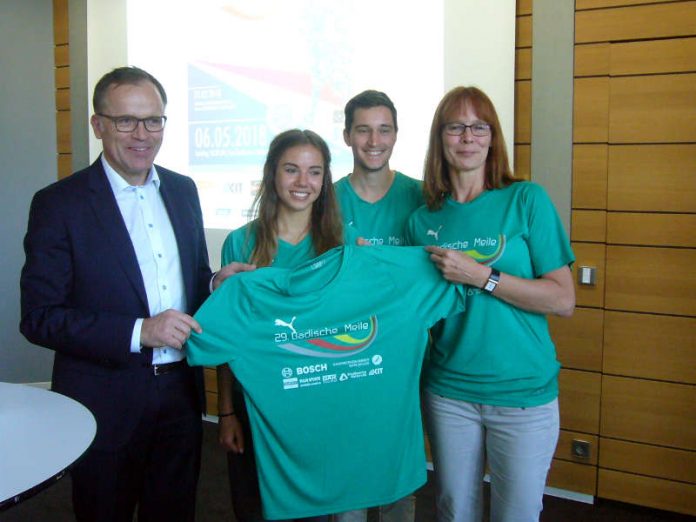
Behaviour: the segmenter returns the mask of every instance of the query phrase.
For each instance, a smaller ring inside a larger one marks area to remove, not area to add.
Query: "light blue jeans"
[[[426,422],[432,450],[436,491],[437,522],[474,522],[482,520],[482,490],[486,458],[488,462],[491,487],[491,522],[537,522],[542,508],[542,500],[547,475],[557,442],[559,430],[558,399],[539,407],[521,408],[488,406],[442,397],[426,390],[424,397]]]
[[[410,495],[398,501],[390,504],[379,507],[379,522],[413,522],[415,517],[415,495]],[[367,522],[368,509],[360,509],[333,515],[333,522]]]

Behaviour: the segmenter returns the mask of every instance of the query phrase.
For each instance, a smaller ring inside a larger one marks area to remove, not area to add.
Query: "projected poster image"
[[[129,1],[129,61],[151,71],[164,83],[169,95],[167,135],[158,162],[191,176],[197,183],[202,203],[206,228],[234,229],[250,221],[252,202],[260,184],[266,152],[273,137],[288,128],[309,128],[320,134],[330,146],[334,181],[352,170],[352,153],[343,140],[343,109],[349,98],[367,88],[382,90],[392,98],[398,110],[399,136],[390,166],[420,179],[432,112],[443,91],[442,45],[443,7],[438,2],[428,3],[428,10],[395,1],[365,2],[299,0],[291,2],[265,0],[174,2],[159,0]],[[153,29],[148,13],[165,13],[172,22]]]
[[[189,100],[188,126],[189,173],[197,180],[205,211],[206,227],[211,228],[226,228],[239,226],[251,218],[251,203],[261,181],[263,165],[270,141],[279,133],[291,127],[312,128],[328,141],[332,151],[334,168],[353,159],[342,141],[343,115],[343,99],[331,91],[313,92],[310,74],[302,75],[276,70],[241,67],[230,64],[197,62],[188,65]]]

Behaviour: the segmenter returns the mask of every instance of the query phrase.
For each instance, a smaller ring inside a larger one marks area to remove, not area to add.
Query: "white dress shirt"
[[[168,309],[186,312],[186,299],[178,247],[173,228],[159,190],[160,180],[153,164],[144,184],[140,186],[131,185],[111,167],[102,155],[101,160],[134,248],[144,283],[151,317]],[[185,358],[184,351],[165,346],[160,348],[153,348],[153,364],[164,364],[181,360]],[[135,323],[131,339],[131,352],[141,352],[140,336],[143,318],[138,318]]]

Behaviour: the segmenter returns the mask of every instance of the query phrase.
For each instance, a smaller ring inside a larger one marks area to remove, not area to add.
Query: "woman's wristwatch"
[[[492,294],[497,287],[500,279],[500,271],[494,268],[491,268],[491,272],[486,283],[483,286],[482,290],[490,294]]]

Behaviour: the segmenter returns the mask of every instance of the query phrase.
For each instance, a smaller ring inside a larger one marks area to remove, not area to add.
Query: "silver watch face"
[[[496,287],[497,286],[497,282],[490,280],[489,279],[484,287],[484,290],[488,292],[492,292]]]

